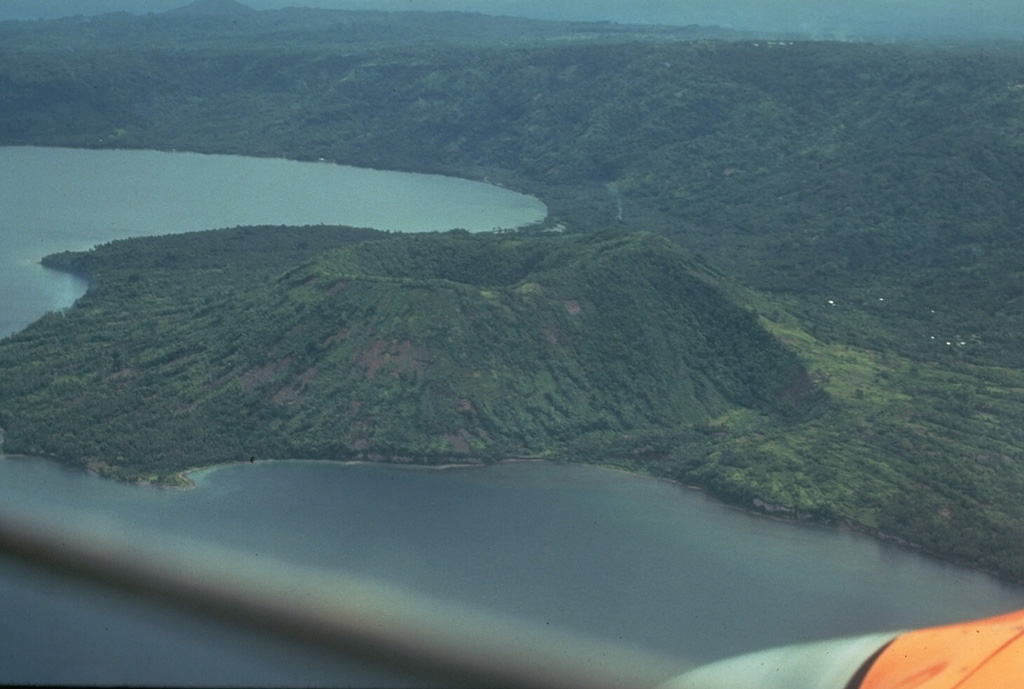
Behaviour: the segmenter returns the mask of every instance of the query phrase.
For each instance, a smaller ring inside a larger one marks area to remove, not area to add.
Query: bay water
[[[38,260],[51,252],[85,249],[115,239],[249,225],[296,225],[336,224],[405,232],[441,231],[459,228],[474,232],[520,227],[544,220],[548,209],[538,199],[492,185],[444,176],[362,169],[325,163],[304,163],[291,160],[133,150],[93,150],[37,147],[0,147],[0,338],[22,328],[46,311],[66,307],[86,290],[83,280],[43,268]]]

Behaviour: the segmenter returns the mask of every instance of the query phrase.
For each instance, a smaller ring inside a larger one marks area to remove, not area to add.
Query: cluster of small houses
[[[944,342],[946,346],[957,346],[962,347],[967,345],[969,341],[973,342],[977,339],[976,336],[972,336],[968,339],[956,334],[951,340],[944,340],[933,335],[929,335],[929,339],[933,341]],[[829,306],[836,306],[836,301],[830,298],[827,302]],[[878,297],[878,302],[885,302],[884,297]],[[935,310],[931,310],[931,314],[935,314]]]

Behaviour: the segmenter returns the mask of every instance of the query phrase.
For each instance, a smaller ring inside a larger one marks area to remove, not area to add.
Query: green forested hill
[[[280,249],[303,235],[301,230],[248,230],[250,245],[216,270],[209,265],[218,248],[235,243],[244,231],[116,242],[91,254],[56,257],[50,263],[89,273],[95,286],[76,308],[47,318],[0,345],[0,417],[9,451],[50,454],[124,478],[168,476],[187,467],[251,457],[361,458],[422,461],[468,461],[516,456],[557,456],[585,436],[598,439],[632,433],[666,433],[699,425],[738,407],[767,413],[812,406],[816,401],[799,360],[760,327],[755,318],[720,294],[714,277],[672,243],[652,235],[517,239],[462,234],[386,236],[319,255],[290,269]],[[263,265],[275,258],[283,274],[268,280]],[[355,232],[338,230],[339,244]]]
[[[617,272],[594,247],[646,247],[653,239],[552,240],[388,239],[335,253],[337,236],[261,230],[267,253],[246,253],[239,237],[252,230],[112,245],[88,257],[54,259],[95,276],[79,307],[51,316],[0,346],[12,387],[1,390],[9,446],[107,462],[113,474],[165,475],[187,464],[193,437],[218,442],[220,457],[270,453],[450,457],[555,452],[575,460],[599,458],[694,483],[743,505],[760,504],[780,513],[854,524],[1024,580],[1024,370],[1024,241],[1024,49],[1019,45],[881,45],[771,40],[679,40],[684,34],[601,27],[486,26],[493,40],[429,39],[431,17],[347,17],[328,31],[311,31],[310,15],[256,12],[244,19],[260,40],[212,18],[114,17],[107,26],[56,22],[0,26],[0,143],[136,147],[278,156],[486,178],[538,195],[569,233],[641,230],[668,238],[690,253],[643,254],[644,271]],[[651,288],[662,278],[668,264],[704,306],[679,323],[659,323],[660,339],[634,341],[637,312],[678,313]],[[426,346],[401,325],[419,302],[433,304],[462,329],[450,334],[422,321]],[[77,450],[71,423],[88,426],[85,396],[96,385],[114,409]],[[68,422],[46,442],[38,435],[46,395],[65,400]],[[361,361],[343,389],[326,386],[333,356]],[[139,401],[166,414],[158,438],[138,431]],[[395,308],[350,313],[339,299],[346,289],[357,304],[374,294]],[[496,341],[549,367],[497,360],[483,343]],[[391,407],[423,422],[414,428],[359,415]],[[328,417],[335,394],[359,401],[336,431]],[[192,425],[199,409],[245,422],[204,429]],[[205,344],[192,328],[232,333],[232,346]],[[481,282],[468,267],[476,261],[509,267]],[[790,350],[810,376],[787,389]],[[174,291],[170,271],[188,269],[195,292]],[[160,462],[144,470],[126,460],[156,446]],[[621,280],[622,291],[603,293],[582,275]],[[431,241],[432,269],[407,250]],[[620,361],[606,371],[578,368],[594,358]],[[246,276],[227,269],[237,259],[262,267]],[[500,394],[540,404],[483,405]],[[494,381],[465,373],[488,365],[503,373]],[[510,340],[513,324],[528,328],[532,338]],[[129,450],[109,458],[106,443],[123,443]],[[705,315],[720,307],[727,316],[719,326]],[[459,370],[449,383],[429,376]],[[162,388],[158,371],[177,383]]]

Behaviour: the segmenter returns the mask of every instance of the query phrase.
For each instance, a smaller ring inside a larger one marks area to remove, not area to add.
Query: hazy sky
[[[248,5],[261,9],[298,5],[350,9],[411,10],[459,10],[554,19],[608,20],[625,23],[706,24],[741,29],[798,31],[815,35],[850,36],[880,36],[965,35],[1024,39],[1024,0],[242,0]],[[0,18],[28,19],[123,10],[139,13],[162,11],[186,4],[189,0],[0,0]]]

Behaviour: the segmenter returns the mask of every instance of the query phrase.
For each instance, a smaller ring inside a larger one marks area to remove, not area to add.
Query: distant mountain
[[[159,13],[136,15],[123,11],[30,22],[0,22],[0,45],[7,49],[35,49],[52,42],[63,49],[90,50],[96,47],[147,50],[159,47],[175,49],[215,44],[219,49],[265,41],[299,43],[336,49],[339,45],[408,44],[438,45],[473,44],[488,46],[566,39],[598,40],[648,38],[678,40],[707,39],[736,39],[760,35],[715,27],[634,25],[605,22],[574,22],[498,16],[472,12],[372,11],[353,11],[293,6],[275,10],[257,10],[235,0],[197,0],[186,5]]]
[[[667,431],[694,426],[738,407],[768,411],[804,398],[808,376],[797,358],[721,292],[711,274],[676,245],[650,234],[528,239],[460,234],[398,236],[322,253],[280,275],[222,295],[235,274],[265,271],[267,252],[233,256],[230,268],[205,274],[200,264],[219,233],[117,242],[90,255],[63,257],[64,265],[91,273],[94,291],[63,316],[44,320],[0,345],[0,413],[7,451],[54,455],[125,478],[164,476],[188,467],[258,456],[434,462],[491,460],[514,456],[552,456],[582,439]],[[263,233],[246,240],[276,255],[273,237]]]
[[[171,15],[227,15],[248,14],[256,11],[254,9],[236,0],[195,0],[187,5],[165,12]]]

